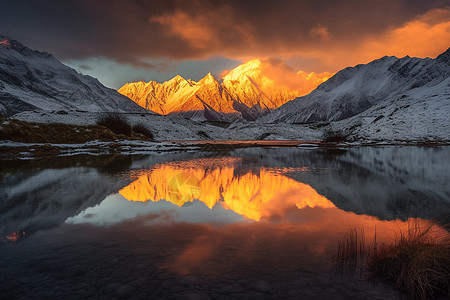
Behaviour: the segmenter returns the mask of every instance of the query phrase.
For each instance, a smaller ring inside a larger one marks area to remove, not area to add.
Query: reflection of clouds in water
[[[212,223],[223,223],[240,222],[244,221],[242,217],[218,205],[214,206],[212,210],[207,207],[200,201],[195,201],[190,205],[179,207],[167,201],[151,202],[131,202],[127,200],[120,194],[114,194],[109,196],[102,202],[96,206],[88,208],[77,215],[66,220],[67,224],[78,224],[87,223],[101,225],[110,225],[127,220],[138,218],[145,216],[154,215],[151,219],[146,219],[150,223],[161,223],[182,222],[193,223],[197,222]]]

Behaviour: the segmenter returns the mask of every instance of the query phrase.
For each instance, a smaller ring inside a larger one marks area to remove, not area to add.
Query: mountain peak
[[[48,53],[30,49],[19,42],[8,37],[0,35],[0,77],[0,86],[2,90],[2,98],[0,106],[0,113],[8,116],[20,112],[30,110],[72,110],[76,109],[99,112],[146,112],[143,108],[115,91],[104,86],[95,78],[80,74],[75,70],[65,65]]]
[[[211,73],[208,73],[204,78],[199,81],[199,83],[204,83],[202,84],[208,83],[212,83],[217,82],[217,81]]]
[[[182,76],[178,75],[174,76],[171,80],[184,80],[184,78]]]
[[[239,81],[245,81],[249,78],[256,79],[260,77],[262,63],[260,59],[253,59],[243,64],[228,72],[227,73],[226,75],[222,77],[224,80]]]
[[[178,75],[175,76],[167,82],[174,83],[179,83],[185,80],[182,76]]]
[[[32,56],[32,55],[41,57],[42,58],[53,58],[53,57],[50,53],[43,51],[33,50],[25,46],[19,42],[6,36],[0,34],[0,47],[5,47],[13,51],[20,53],[21,55],[28,56]]]
[[[256,115],[264,114],[268,109],[275,109],[290,100],[297,98],[300,94],[306,94],[328,79],[332,74],[301,73],[299,74],[277,61],[253,59],[229,71],[218,80],[210,73],[198,81],[185,80],[190,84],[161,83],[156,84],[149,89],[145,89],[137,86],[133,89],[122,89],[118,91],[144,107],[163,114],[176,113],[202,110],[207,107],[220,113],[241,113],[244,119],[254,119]],[[284,84],[284,80],[288,80],[288,84]],[[176,81],[177,76],[170,81]]]

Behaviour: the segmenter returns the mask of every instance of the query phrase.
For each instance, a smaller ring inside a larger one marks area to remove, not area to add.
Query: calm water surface
[[[336,278],[330,271],[332,249],[351,227],[365,228],[369,242],[377,231],[377,239],[389,241],[412,219],[421,220],[448,219],[450,208],[450,148],[402,147],[332,149],[331,150],[286,148],[262,149],[240,149],[225,153],[187,153],[152,156],[82,156],[18,162],[3,161],[0,176],[0,299],[79,299],[83,298],[182,299],[370,299],[399,298],[388,286],[370,284],[357,278]]]

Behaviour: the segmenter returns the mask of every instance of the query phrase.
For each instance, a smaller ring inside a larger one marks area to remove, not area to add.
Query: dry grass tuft
[[[141,134],[147,137],[152,140],[154,140],[154,136],[152,132],[147,128],[143,125],[142,124],[138,124],[134,126],[133,126],[132,130],[134,133]]]
[[[352,276],[358,268],[362,272],[367,260],[368,249],[366,249],[365,234],[363,227],[359,230],[355,228],[353,228],[347,232],[342,240],[338,242],[338,246],[333,254],[334,270],[338,275],[347,276]]]
[[[51,123],[53,124],[36,123],[32,123],[14,120],[9,120],[0,124],[0,140],[8,140],[17,142],[32,143],[51,143],[62,144],[85,143],[92,140],[107,141],[114,141],[120,139],[126,139],[153,140],[153,138],[146,135],[134,135],[128,136],[121,134],[117,134],[104,126],[93,125],[91,126],[82,126],[63,124]],[[151,134],[150,130],[147,134]]]
[[[400,233],[397,239],[392,244],[382,244],[375,248],[370,257],[368,266],[374,278],[389,282],[393,282],[397,288],[410,295],[411,298],[424,299],[438,295],[443,295],[450,296],[450,241],[448,232],[444,234],[437,233],[436,226],[430,223],[425,225],[418,222],[413,222],[408,224],[408,230]]]
[[[120,115],[116,114],[110,114],[105,116],[98,120],[97,124],[103,126],[104,126],[109,129],[116,134],[123,134],[127,136],[131,136],[132,132],[132,128],[130,124],[123,118]]]
[[[52,123],[54,124],[31,123],[13,120],[10,121],[1,125],[0,134],[0,140],[8,140],[27,143],[84,143],[93,140],[112,141],[117,139],[117,135],[112,132],[108,129],[101,126],[78,126]]]
[[[353,274],[358,268],[362,272],[364,268],[369,271],[373,280],[378,280],[395,285],[400,290],[407,294],[413,299],[425,299],[439,296],[450,297],[450,234],[431,222],[427,223],[416,221],[409,221],[407,230],[400,231],[395,240],[390,243],[379,243],[375,240],[371,246],[366,244],[363,229],[359,231],[355,229],[350,230],[338,244],[333,256],[334,267],[337,274]]]

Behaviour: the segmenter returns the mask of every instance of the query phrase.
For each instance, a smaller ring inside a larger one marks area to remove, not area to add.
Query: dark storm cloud
[[[346,51],[371,38],[377,39],[387,31],[394,29],[428,11],[450,5],[450,1],[434,0],[423,1],[415,0],[322,0],[286,0],[282,1],[256,0],[241,1],[235,0],[154,1],[134,0],[65,0],[14,0],[1,3],[0,33],[11,36],[35,48],[48,50],[61,59],[81,59],[89,57],[103,57],[124,63],[130,63],[139,67],[150,68],[158,67],[144,60],[163,58],[179,60],[188,59],[202,59],[215,54],[233,58],[284,56],[314,56],[314,53],[328,51]]]

